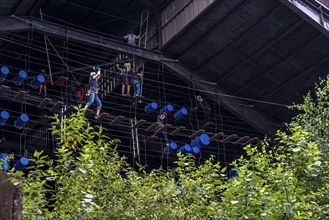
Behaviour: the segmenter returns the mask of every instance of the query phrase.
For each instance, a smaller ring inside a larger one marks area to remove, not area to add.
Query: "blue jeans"
[[[135,46],[136,46],[136,45],[135,41],[128,41],[128,45]]]
[[[88,103],[87,104],[89,108],[93,103],[95,100],[98,109],[101,109],[102,108],[102,104],[97,94],[95,93],[91,93],[89,97]]]
[[[141,91],[141,85],[139,80],[133,80],[133,83],[135,86],[134,96],[139,96]]]

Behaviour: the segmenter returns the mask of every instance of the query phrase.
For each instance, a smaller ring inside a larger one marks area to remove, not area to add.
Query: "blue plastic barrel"
[[[228,179],[230,179],[238,176],[238,174],[236,170],[231,169],[230,171],[229,169],[228,175]]]
[[[4,125],[10,116],[10,114],[6,111],[2,111],[0,114],[0,126]]]
[[[166,105],[165,107],[160,110],[160,114],[163,114],[165,112],[168,114],[173,111],[174,107],[170,104]]]
[[[174,142],[170,142],[172,143],[168,143],[170,144],[164,148],[164,152],[168,154],[174,152],[177,148],[177,144]]]
[[[30,85],[33,89],[37,89],[39,88],[41,84],[45,82],[45,77],[43,75],[39,75],[35,77],[34,78],[31,82]]]
[[[21,171],[25,169],[28,164],[29,161],[28,160],[26,157],[22,157],[16,162],[15,167],[15,169]]]
[[[3,171],[8,171],[9,169],[9,164],[7,159],[7,155],[5,154],[0,154],[0,159],[2,160],[1,163],[2,161],[2,166],[1,166]]]
[[[190,145],[186,144],[185,145],[181,147],[181,148],[177,151],[182,153],[185,154],[190,153],[192,149],[191,149]]]
[[[156,102],[152,102],[150,103],[146,106],[145,107],[144,109],[146,113],[149,113],[157,109],[158,108],[158,104]]]
[[[27,77],[27,73],[25,71],[21,70],[15,77],[13,80],[15,85],[21,85]]]
[[[29,119],[28,115],[24,114],[21,114],[19,118],[17,118],[17,119],[14,123],[15,127],[18,129],[22,129],[29,120]]]
[[[208,135],[207,134],[203,134],[199,136],[191,141],[191,146],[192,146],[195,147],[193,146],[203,147],[209,145],[210,141],[210,139]]]
[[[177,120],[178,120],[184,116],[185,116],[189,113],[188,112],[186,108],[182,108],[174,114],[174,118]]]
[[[2,68],[1,66],[0,75],[0,81],[4,81],[9,73],[9,68],[8,68],[4,66]]]
[[[195,155],[199,153],[200,152],[200,148],[198,147],[192,147],[191,153]]]

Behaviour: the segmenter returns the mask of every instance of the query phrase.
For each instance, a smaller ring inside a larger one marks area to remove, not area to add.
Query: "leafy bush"
[[[193,157],[179,154],[176,167],[170,170],[156,169],[148,174],[141,166],[137,172],[126,162],[126,158],[118,154],[114,148],[116,142],[103,135],[103,127],[92,127],[80,111],[63,121],[66,126],[60,129],[60,121],[57,116],[52,126],[52,134],[57,137],[56,159],[52,160],[38,152],[34,153],[34,163],[20,185],[24,193],[23,202],[23,215],[25,219],[329,219],[329,164],[327,155],[329,114],[327,110],[329,85],[327,81],[323,81],[316,88],[316,100],[312,99],[310,94],[306,96],[305,103],[294,107],[303,111],[287,127],[287,132],[278,132],[279,145],[270,147],[265,141],[260,147],[245,146],[247,156],[239,158],[232,164],[239,175],[229,180],[224,169],[212,156],[204,164],[197,166]],[[46,185],[51,183],[54,187]]]

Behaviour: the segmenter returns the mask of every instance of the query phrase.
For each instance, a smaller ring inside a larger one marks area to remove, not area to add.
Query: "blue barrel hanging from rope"
[[[21,70],[15,77],[13,80],[15,85],[21,85],[27,77],[27,73],[25,71]]]
[[[27,158],[26,157],[22,157],[16,162],[15,167],[15,169],[21,171],[25,169],[29,162]]]
[[[191,152],[191,153],[195,155],[198,154],[199,154],[200,150],[200,148],[195,146],[196,147],[192,147]]]
[[[0,126],[7,124],[6,123],[6,122],[10,116],[10,114],[6,111],[2,111],[0,114]]]
[[[26,124],[29,120],[29,119],[28,115],[24,114],[21,114],[14,123],[15,127],[18,129],[22,129]]]
[[[203,134],[199,136],[191,141],[191,145],[192,147],[196,146],[201,147],[201,148],[206,146],[209,145],[210,141],[210,139],[208,135],[207,134]]]
[[[173,111],[174,107],[170,104],[166,105],[165,107],[160,110],[160,114],[163,114],[164,112],[168,114]]]
[[[177,120],[181,119],[182,117],[187,115],[188,113],[187,109],[186,108],[182,108],[174,114],[174,118]]]
[[[7,154],[0,154],[0,160],[2,160],[1,163],[2,161],[2,166],[1,166],[3,171],[8,171],[9,169],[9,164],[7,158]]]
[[[31,82],[30,85],[33,89],[37,89],[39,88],[41,84],[45,82],[45,77],[43,75],[39,75],[35,77],[34,78]]]
[[[146,113],[149,113],[157,109],[158,108],[158,104],[156,102],[152,102],[150,103],[146,106],[145,107],[144,109]]]
[[[164,152],[167,154],[172,153],[177,149],[177,144],[174,142],[170,142],[172,143],[168,143],[170,144],[164,148]]]
[[[4,81],[9,73],[9,68],[8,68],[4,66],[2,68],[1,66],[0,73],[0,81]]]
[[[181,148],[177,151],[183,153],[184,154],[191,153],[191,149],[192,150],[190,146],[191,145],[186,144],[185,145],[181,147]]]
[[[228,179],[230,179],[238,176],[238,174],[236,170],[232,169],[230,171],[229,169],[228,175]]]

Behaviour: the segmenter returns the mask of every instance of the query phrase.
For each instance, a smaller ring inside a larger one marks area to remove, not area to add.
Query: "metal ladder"
[[[147,46],[148,26],[149,16],[149,12],[148,10],[144,10],[141,14],[140,29],[140,35],[138,45],[139,47],[146,48]],[[134,158],[138,157],[138,161],[140,165],[140,149],[138,133],[138,127],[134,126],[138,123],[137,122],[136,114],[132,120],[131,118],[131,127],[133,154]],[[137,63],[134,61],[133,65],[136,71],[141,72],[144,74],[144,61],[139,62]],[[140,95],[142,95],[143,87],[143,78],[142,76],[141,83],[141,91]]]
[[[144,10],[141,14],[140,34],[139,43],[138,41],[138,46],[143,48],[147,48],[148,27],[149,16],[149,12],[148,10]],[[143,60],[136,65],[134,65],[136,71],[139,71],[140,69],[140,72],[144,73],[144,66],[145,62]],[[141,83],[141,94],[139,95],[142,95],[143,89],[143,78],[142,76]]]
[[[117,76],[111,77],[109,75],[114,72],[116,71],[115,66],[111,66],[113,67],[110,67],[109,72],[105,70],[104,71],[103,77],[101,77],[100,82],[100,87],[99,87],[102,99],[110,94],[110,92],[111,92],[120,85],[119,80],[119,79]],[[120,55],[116,56],[115,60],[118,61],[122,60],[123,56],[124,55],[118,54]]]

